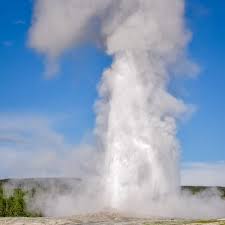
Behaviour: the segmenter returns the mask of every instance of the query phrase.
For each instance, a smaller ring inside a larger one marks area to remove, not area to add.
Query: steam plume
[[[197,68],[185,58],[185,48],[191,36],[184,23],[184,0],[178,0],[88,0],[36,0],[34,20],[30,32],[29,44],[39,52],[46,55],[50,71],[54,71],[54,66],[61,54],[67,49],[78,45],[82,42],[90,41],[102,46],[113,58],[113,64],[103,75],[99,87],[99,93],[100,97],[96,104],[97,115],[95,133],[99,138],[105,153],[105,163],[102,169],[102,182],[107,206],[122,210],[128,207],[130,199],[140,202],[149,202],[156,199],[160,199],[168,195],[173,196],[178,193],[179,185],[179,146],[176,136],[176,120],[189,109],[182,101],[171,95],[168,91],[168,85],[175,71],[180,67],[192,72]]]

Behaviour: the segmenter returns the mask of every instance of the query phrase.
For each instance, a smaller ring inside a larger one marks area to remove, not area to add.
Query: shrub
[[[37,216],[36,214],[34,215],[28,212],[24,198],[26,194],[22,189],[18,188],[14,189],[13,193],[11,196],[7,197],[4,195],[4,192],[2,187],[0,184],[0,217],[22,217],[33,216]]]
[[[0,217],[1,217],[5,216],[6,212],[6,199],[5,199],[2,186],[0,186]]]

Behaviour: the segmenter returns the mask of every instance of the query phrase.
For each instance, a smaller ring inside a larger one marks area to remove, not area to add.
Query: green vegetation
[[[219,193],[220,193],[221,198],[225,199],[225,187],[215,187],[199,186],[182,186],[182,190],[186,190],[191,192],[194,195],[202,192],[208,190],[212,189],[216,189],[218,192]]]
[[[25,200],[25,196],[26,194],[22,189],[18,188],[14,189],[12,195],[8,196],[5,195],[4,192],[2,185],[0,185],[0,217],[21,217],[38,216],[38,215],[28,212]]]

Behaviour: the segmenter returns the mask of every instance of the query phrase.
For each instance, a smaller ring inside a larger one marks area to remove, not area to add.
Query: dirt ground
[[[211,220],[192,220],[170,219],[150,219],[126,217],[117,214],[99,213],[97,214],[88,214],[71,217],[63,218],[0,218],[0,225],[78,225],[76,224],[85,225],[164,225],[162,224],[171,225],[184,225],[182,224],[189,225],[225,225],[225,219]]]

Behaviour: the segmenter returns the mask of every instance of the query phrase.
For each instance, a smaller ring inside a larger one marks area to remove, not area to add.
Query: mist
[[[180,151],[179,142],[176,137],[177,131],[177,123],[186,115],[192,111],[192,107],[167,91],[170,83],[175,76],[196,76],[199,67],[187,57],[187,47],[191,39],[191,33],[188,29],[185,22],[185,2],[181,0],[172,0],[168,1],[160,0],[82,0],[36,0],[34,10],[33,21],[29,33],[29,46],[46,57],[46,75],[49,79],[58,73],[60,56],[69,49],[85,43],[90,42],[103,49],[113,60],[112,66],[104,72],[98,87],[99,98],[95,102],[96,118],[96,125],[93,132],[95,136],[97,145],[91,147],[100,154],[96,162],[98,170],[95,176],[90,175],[84,183],[84,190],[78,194],[72,192],[49,200],[45,211],[47,215],[74,214],[78,208],[79,213],[106,209],[146,216],[179,217],[220,217],[225,215],[225,203],[213,194],[206,193],[202,196],[194,196],[180,191]],[[58,205],[52,202],[57,199]],[[82,159],[86,164],[86,160]]]

